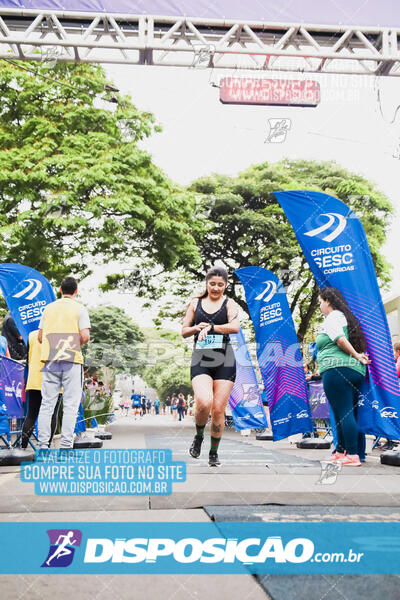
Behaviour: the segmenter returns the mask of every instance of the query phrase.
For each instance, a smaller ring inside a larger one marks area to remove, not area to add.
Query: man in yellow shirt
[[[40,410],[38,423],[40,448],[48,448],[51,432],[51,419],[61,388],[63,388],[63,413],[60,448],[71,448],[73,444],[73,436],[77,414],[82,395],[83,379],[83,361],[81,346],[87,343],[90,338],[90,322],[87,309],[75,300],[78,290],[77,281],[72,277],[67,277],[62,281],[60,290],[63,297],[47,305],[43,313],[39,326],[38,339],[41,344],[41,360],[44,365],[42,372],[42,402]]]

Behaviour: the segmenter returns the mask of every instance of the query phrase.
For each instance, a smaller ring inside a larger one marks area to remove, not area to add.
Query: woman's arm
[[[210,324],[203,322],[197,325],[191,326],[191,324],[194,320],[195,314],[195,300],[191,300],[189,304],[183,321],[181,333],[182,337],[185,338],[189,337],[201,331],[201,330],[206,327]]]
[[[344,335],[336,340],[337,345],[347,354],[353,357],[361,363],[366,365],[371,363],[368,357],[365,353],[358,353]]]

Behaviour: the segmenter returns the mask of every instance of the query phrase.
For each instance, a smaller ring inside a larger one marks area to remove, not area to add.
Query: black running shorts
[[[208,375],[214,380],[220,380],[235,381],[236,375],[236,363],[234,353],[231,345],[229,343],[224,350],[200,350],[194,349],[192,356],[191,369],[191,379],[198,375],[204,374]]]

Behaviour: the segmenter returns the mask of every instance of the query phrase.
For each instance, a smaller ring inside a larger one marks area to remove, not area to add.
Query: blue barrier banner
[[[400,570],[400,522],[329,523],[323,522],[252,522],[180,523],[146,522],[36,523],[0,523],[0,538],[5,549],[0,564],[0,574],[169,574],[247,574],[251,573],[286,574],[398,574]]]
[[[360,323],[367,341],[367,351],[371,360],[368,370],[369,374],[362,387],[358,413],[358,426],[363,432],[396,440],[400,440],[400,388],[394,362],[391,337],[370,251],[362,224],[354,212],[345,204],[336,198],[321,192],[293,191],[274,193],[294,230],[296,236],[319,287],[333,286],[340,290]]]
[[[229,399],[233,419],[236,429],[258,429],[268,427],[268,424],[262,401],[257,379],[242,329],[236,334],[230,334],[230,340],[235,354],[236,364],[236,377],[234,386]]]
[[[0,357],[0,368],[1,390],[2,399],[6,405],[9,418],[20,418],[24,417],[24,413],[22,395],[23,391],[25,366],[16,361],[3,356],[4,357]]]
[[[313,427],[301,352],[294,326],[285,291],[279,280],[272,272],[260,267],[250,266],[235,271],[245,290],[246,299],[255,332],[257,344],[257,356],[265,390],[267,395],[274,441],[280,440],[296,433],[313,431]]]
[[[77,435],[86,431],[86,425],[82,401],[79,405],[78,413],[76,422],[74,432]]]
[[[56,299],[53,289],[47,279],[40,273],[33,268],[15,263],[0,263],[0,287],[7,305],[18,329],[26,345],[31,331],[38,329],[41,315],[46,305],[52,302]]]
[[[10,436],[9,421],[6,404],[1,399],[0,404],[0,435],[5,435],[7,438],[9,442],[11,440]]]

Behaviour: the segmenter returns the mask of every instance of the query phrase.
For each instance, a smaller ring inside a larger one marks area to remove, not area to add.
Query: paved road
[[[176,423],[170,415],[148,416],[135,420],[131,417],[121,417],[109,427],[114,439],[104,442],[104,448],[172,448],[174,460],[187,460],[187,482],[174,485],[172,496],[116,497],[35,497],[32,484],[20,483],[18,468],[0,468],[0,521],[98,521],[125,522],[237,520],[263,521],[324,520],[398,521],[400,516],[400,469],[380,465],[378,451],[369,454],[365,465],[358,469],[343,469],[335,483],[328,485],[318,483],[321,472],[320,460],[326,456],[326,451],[297,449],[291,439],[279,443],[256,441],[255,436],[245,437],[234,431],[226,431],[220,450],[222,468],[212,469],[207,464],[209,432],[206,436],[204,455],[197,461],[189,457],[188,450],[194,431],[192,417]],[[18,600],[29,596],[30,600],[45,600],[54,596],[59,600],[69,600],[73,589],[75,600],[146,598],[169,600],[206,598],[210,600],[222,598],[256,600],[260,598],[278,600],[329,600],[333,599],[358,600],[364,585],[360,578],[347,576],[306,576],[300,577],[266,576],[257,580],[251,576],[134,576],[1,576],[0,581],[5,598]],[[398,600],[399,579],[395,577],[362,577],[363,583],[368,579],[368,599]]]

